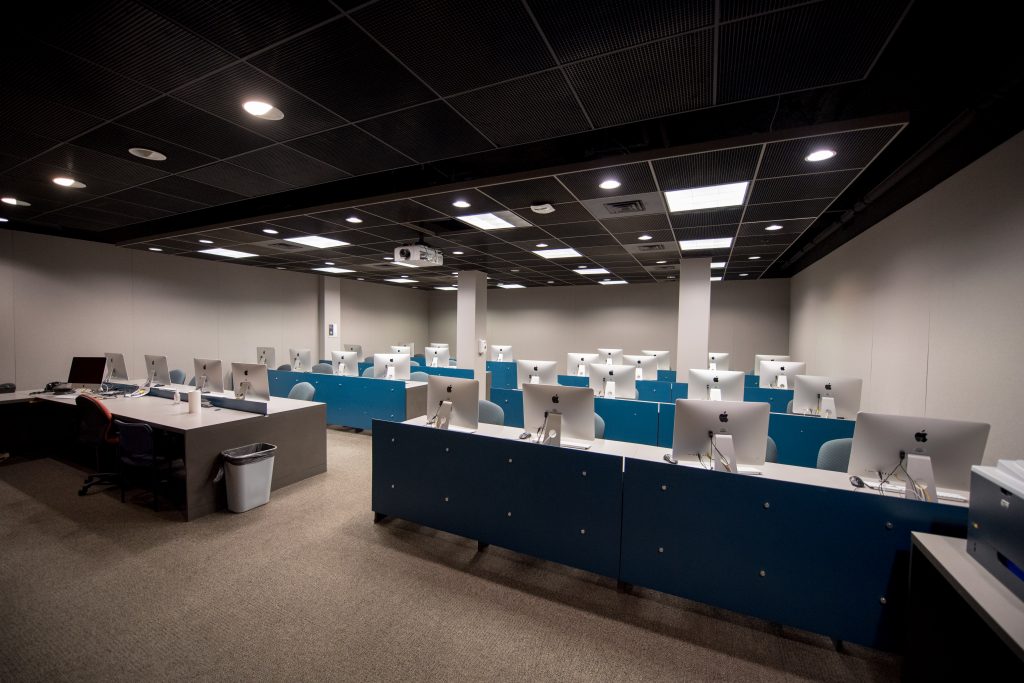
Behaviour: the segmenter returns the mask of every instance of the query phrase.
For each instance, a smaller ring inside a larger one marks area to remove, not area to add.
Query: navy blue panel
[[[966,535],[966,509],[870,494],[775,481],[766,478],[711,472],[695,468],[629,460],[624,474],[622,551],[620,580],[868,646],[891,650],[899,647],[907,602],[908,563],[911,531]]]
[[[672,386],[672,403],[677,399],[684,399],[688,398],[688,385],[685,383],[674,383]]]
[[[491,396],[490,400],[503,408],[505,418],[504,425],[522,428],[524,423],[522,390],[515,389],[495,388],[492,384]]]
[[[674,403],[663,403],[659,405],[658,430],[658,441],[657,445],[671,448],[672,444],[674,429]]]
[[[651,381],[644,380],[636,382],[637,394],[637,399],[645,401],[653,401],[666,403],[672,401],[672,384],[667,381]]]
[[[595,412],[605,420],[605,439],[652,445],[657,445],[659,420],[658,403],[626,399],[614,399],[595,397]]]
[[[451,367],[443,367],[433,368],[426,366],[424,367],[414,368],[414,370],[433,375],[474,379],[474,371],[471,369],[467,369]]]
[[[660,368],[657,372],[658,381],[663,382],[675,382],[677,377],[676,371],[670,370],[660,370]]]
[[[812,468],[816,467],[818,450],[824,442],[835,439],[852,437],[856,422],[851,420],[830,419],[773,412],[770,416],[769,425],[769,434],[776,443],[778,450],[778,462],[782,464],[797,465]]]
[[[411,361],[418,362],[420,366],[426,365],[426,361],[424,355],[413,355],[409,357]]]
[[[614,578],[618,571],[621,509],[621,458],[606,455],[392,423],[376,422],[373,427],[373,461],[372,507],[375,511]]]
[[[771,412],[776,413],[786,413],[787,405],[793,398],[793,390],[777,389],[764,389],[757,387],[745,387],[744,394],[744,400],[748,402],[762,402],[769,403]]]
[[[589,387],[589,377],[583,377],[572,375],[557,375],[557,383],[564,386],[585,387]]]
[[[745,388],[759,388],[759,375],[744,374],[744,384]]]
[[[486,366],[486,370],[492,373],[491,389],[517,389],[517,366],[515,362],[507,362],[487,361]]]
[[[326,374],[268,370],[271,396],[286,397],[293,386],[303,381],[312,384],[316,390],[314,400],[326,403],[326,424],[369,429],[373,419],[404,421],[406,404],[405,386],[403,381],[398,381],[357,377],[338,376]]]

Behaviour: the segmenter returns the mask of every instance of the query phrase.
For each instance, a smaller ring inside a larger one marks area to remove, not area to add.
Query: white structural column
[[[677,346],[675,367],[678,381],[685,381],[686,374],[690,368],[706,368],[708,362],[710,318],[710,288],[711,258],[695,258],[680,260],[677,332]]]
[[[478,271],[460,271],[458,277],[456,335],[456,344],[457,364],[458,368],[473,369],[475,378],[479,381],[480,398],[486,398],[486,353],[480,353],[480,341],[487,338],[487,278],[485,273]]]
[[[319,344],[318,355],[314,362],[320,359],[329,359],[331,351],[338,351],[342,349],[340,328],[341,296],[341,279],[333,277],[320,276],[320,285],[318,293],[318,321],[319,329],[318,336]],[[330,335],[332,324],[334,335]]]

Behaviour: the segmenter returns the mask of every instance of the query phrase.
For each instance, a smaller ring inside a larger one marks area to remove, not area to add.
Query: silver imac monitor
[[[194,368],[195,386],[202,392],[209,392],[222,393],[224,390],[224,375],[222,367],[222,362],[218,359],[210,359],[194,358]]]
[[[805,362],[789,361],[762,361],[760,365],[759,388],[791,388],[796,375],[806,374],[806,366]]]
[[[361,345],[357,344],[343,344],[343,350],[349,352],[353,352],[357,354],[359,358],[362,358],[363,350]]]
[[[106,363],[104,382],[128,382],[129,380],[123,353],[105,353]]]
[[[760,375],[760,365],[762,361],[788,361],[792,359],[789,355],[779,354],[756,354],[754,360],[753,375]]]
[[[658,361],[657,357],[648,355],[627,355],[623,355],[623,364],[630,365],[635,368],[635,380],[657,380],[658,365]]]
[[[590,387],[596,396],[607,398],[619,398],[636,399],[635,369],[633,366],[622,364],[609,365],[602,363],[590,364],[588,371]]]
[[[427,421],[437,427],[442,427],[446,420],[447,429],[472,433],[477,430],[479,419],[479,381],[474,379],[458,378],[432,375],[428,378],[427,389]],[[450,406],[444,406],[445,402],[450,402]]]
[[[502,362],[511,362],[515,360],[512,345],[490,345],[489,358],[491,361]]]
[[[793,413],[843,419],[855,419],[859,410],[862,387],[862,380],[858,378],[851,378],[805,375],[795,375],[794,383]]]
[[[391,352],[395,354],[401,354],[412,355],[412,345],[391,345],[390,348]]]
[[[231,363],[232,377],[235,397],[247,400],[270,402],[268,367],[262,364]]]
[[[168,365],[166,356],[154,355],[145,355],[146,375],[147,380],[146,383],[149,386],[157,386],[171,384],[169,373]]]
[[[448,349],[451,346],[447,343],[433,342],[430,342],[429,346]]]
[[[383,354],[374,354],[373,377],[398,380],[410,380],[410,358],[409,354],[401,354],[397,353]]]
[[[744,400],[744,373],[740,371],[726,371],[699,369],[690,369],[688,379],[688,398],[699,400],[735,401],[739,402]]]
[[[257,346],[257,363],[265,365],[270,369],[277,369],[276,358],[276,349],[273,347],[263,347]]]
[[[312,353],[310,349],[306,348],[290,348],[289,351],[290,364],[293,371],[300,372],[311,372],[313,364],[312,359]]]
[[[549,419],[550,414],[555,414],[560,424],[558,445],[574,448],[589,448],[595,440],[594,394],[592,390],[586,387],[574,387],[540,384],[528,384],[523,386],[524,432],[529,434],[532,440],[541,443],[550,443],[551,430],[545,430],[546,426],[553,424]]]
[[[595,353],[568,352],[567,357],[567,375],[588,377],[588,368],[591,363],[599,362],[600,358],[599,354]]]
[[[599,355],[599,362],[604,364],[611,365],[622,364],[623,360],[623,349],[603,348],[598,348],[597,351]]]
[[[671,351],[665,350],[641,350],[641,354],[656,356],[658,359],[658,370],[670,370],[671,366]]]
[[[424,351],[426,365],[430,367],[448,367],[450,363],[450,353],[448,347],[441,347],[427,346]]]
[[[708,354],[708,369],[723,370],[729,370],[729,353],[721,352],[712,352]]]
[[[527,384],[540,384],[557,385],[557,365],[555,361],[526,360],[517,360],[517,385],[520,390]]]
[[[359,354],[351,351],[331,351],[333,375],[346,376],[358,376],[359,372],[358,368]]]
[[[848,469],[849,474],[862,477],[866,483],[884,481],[887,485],[899,480],[901,485],[908,480],[906,455],[924,455],[930,457],[938,497],[942,498],[943,491],[967,491],[970,487],[971,466],[981,464],[990,428],[988,423],[920,417],[901,416],[862,412],[857,415]]]
[[[704,401],[692,399],[676,399],[675,406],[673,441],[673,456],[677,459],[697,457],[707,466],[716,468],[725,459],[728,471],[744,473],[759,473],[758,468],[764,465],[766,455],[770,406],[766,403],[726,401]]]

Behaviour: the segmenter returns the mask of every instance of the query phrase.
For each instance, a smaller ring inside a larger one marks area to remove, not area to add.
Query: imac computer
[[[599,354],[593,353],[587,353],[571,352],[567,354],[567,375],[578,376],[584,377],[588,376],[588,368],[591,363],[597,363],[600,359]]]
[[[657,380],[658,365],[658,361],[657,357],[648,355],[623,355],[623,364],[630,365],[635,368],[635,380]]]
[[[688,380],[688,398],[699,400],[731,401],[740,402],[744,400],[744,373],[740,371],[694,369],[690,369]]]
[[[762,361],[788,361],[792,359],[789,355],[777,354],[756,354],[754,362],[753,373],[755,375],[760,375],[760,365]]]
[[[268,367],[262,364],[231,363],[234,394],[236,398],[253,401],[270,402]]]
[[[595,440],[594,393],[590,388],[539,384],[528,384],[523,387],[524,434],[537,443],[558,446],[589,449]]]
[[[112,353],[105,353],[106,362],[106,366],[104,382],[128,382],[129,379],[123,354],[110,352]]]
[[[517,362],[517,385],[519,389],[528,384],[536,384],[557,385],[557,365],[555,361],[521,360]]]
[[[273,347],[257,347],[257,364],[261,364],[265,365],[270,369],[277,369],[276,358],[276,349]]]
[[[597,351],[599,355],[599,362],[608,365],[618,365],[623,363],[623,349],[603,348],[598,348]]]
[[[361,345],[357,344],[343,344],[343,350],[347,352],[353,352],[357,354],[358,358],[362,358],[363,350]]]
[[[589,365],[589,386],[596,396],[607,398],[619,398],[636,399],[635,369],[633,366],[623,364],[609,365],[601,363]]]
[[[373,377],[397,380],[410,380],[410,356],[406,354],[390,353],[392,354],[374,354]]]
[[[359,360],[359,353],[348,351],[331,351],[333,374],[343,376],[359,376],[358,364]]]
[[[100,357],[73,357],[68,377],[67,384],[74,389],[98,390],[104,382],[107,366],[107,359],[104,355]]]
[[[497,362],[511,362],[515,360],[513,352],[513,347],[510,345],[490,345],[490,360]]]
[[[708,354],[708,369],[715,370],[729,370],[729,353],[712,352]]]
[[[432,342],[429,345],[429,346],[448,349],[451,347],[448,343]]]
[[[881,488],[881,492],[905,492],[909,483],[924,484],[922,475],[913,473],[915,467],[911,460],[916,456],[928,456],[937,491],[923,491],[925,500],[945,499],[962,500],[962,496],[947,494],[970,490],[971,466],[981,464],[990,428],[988,423],[860,412],[857,417],[848,469],[848,473],[862,478],[863,483],[872,488]]]
[[[641,354],[654,356],[658,358],[658,370],[671,370],[671,351],[663,350],[641,350]]]
[[[306,348],[290,348],[289,351],[290,364],[293,372],[311,372],[313,364],[312,361],[312,353],[310,349]]]
[[[392,354],[401,354],[412,355],[412,345],[393,345],[389,347]]]
[[[448,377],[432,375],[428,378],[427,389],[427,422],[437,428],[473,433],[477,430],[479,419],[479,381],[474,379]]]
[[[218,359],[210,359],[194,358],[195,384],[196,388],[205,393],[213,392],[220,393],[224,392],[224,375],[222,367],[222,362]]]
[[[789,361],[762,361],[760,365],[759,388],[770,388],[789,389],[796,375],[806,374],[806,366],[805,362]]]
[[[147,370],[147,376],[146,386],[158,386],[171,384],[167,360],[166,356],[152,355],[145,355],[145,363]]]
[[[450,353],[448,347],[441,347],[427,346],[424,352],[426,362],[429,367],[448,367],[450,363]]]
[[[794,379],[794,395],[792,412],[796,414],[820,416],[828,418],[855,419],[859,410],[862,387],[862,379],[805,375],[796,375]]]
[[[705,401],[689,399],[676,399],[675,408],[672,457],[676,459],[695,457],[705,466],[716,470],[743,473],[758,474],[765,461],[767,445],[770,406],[766,403],[723,401]]]

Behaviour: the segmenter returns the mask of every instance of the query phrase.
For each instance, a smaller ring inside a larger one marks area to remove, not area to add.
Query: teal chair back
[[[504,412],[501,406],[488,400],[479,399],[479,422],[487,424],[504,425]]]
[[[288,395],[289,399],[312,401],[315,395],[315,387],[311,384],[307,382],[301,382],[293,386]]]
[[[793,400],[789,400],[787,404],[786,411],[787,414],[793,414]]]
[[[318,363],[313,365],[312,372],[320,374],[333,374],[333,366],[330,364],[322,363]]]
[[[842,438],[828,441],[822,444],[819,450],[815,468],[840,472],[847,472],[852,446],[853,438]]]
[[[373,377],[374,375],[374,368],[371,366],[365,369],[361,374],[362,377]]]
[[[186,374],[183,370],[177,369],[173,369],[169,371],[169,377],[172,384],[183,384],[185,381]]]
[[[772,437],[768,436],[767,439],[766,456],[765,461],[767,462],[776,463],[778,455],[777,446]]]
[[[291,365],[289,364],[282,364],[277,367],[278,372],[279,371],[291,371],[292,369]]]
[[[422,365],[417,361],[415,360],[410,360],[410,366],[413,366],[418,367]]]
[[[604,439],[605,426],[605,422],[603,418],[599,415],[595,413],[595,438],[600,439]]]
[[[430,376],[428,373],[420,371],[410,372],[410,381],[428,382]]]

